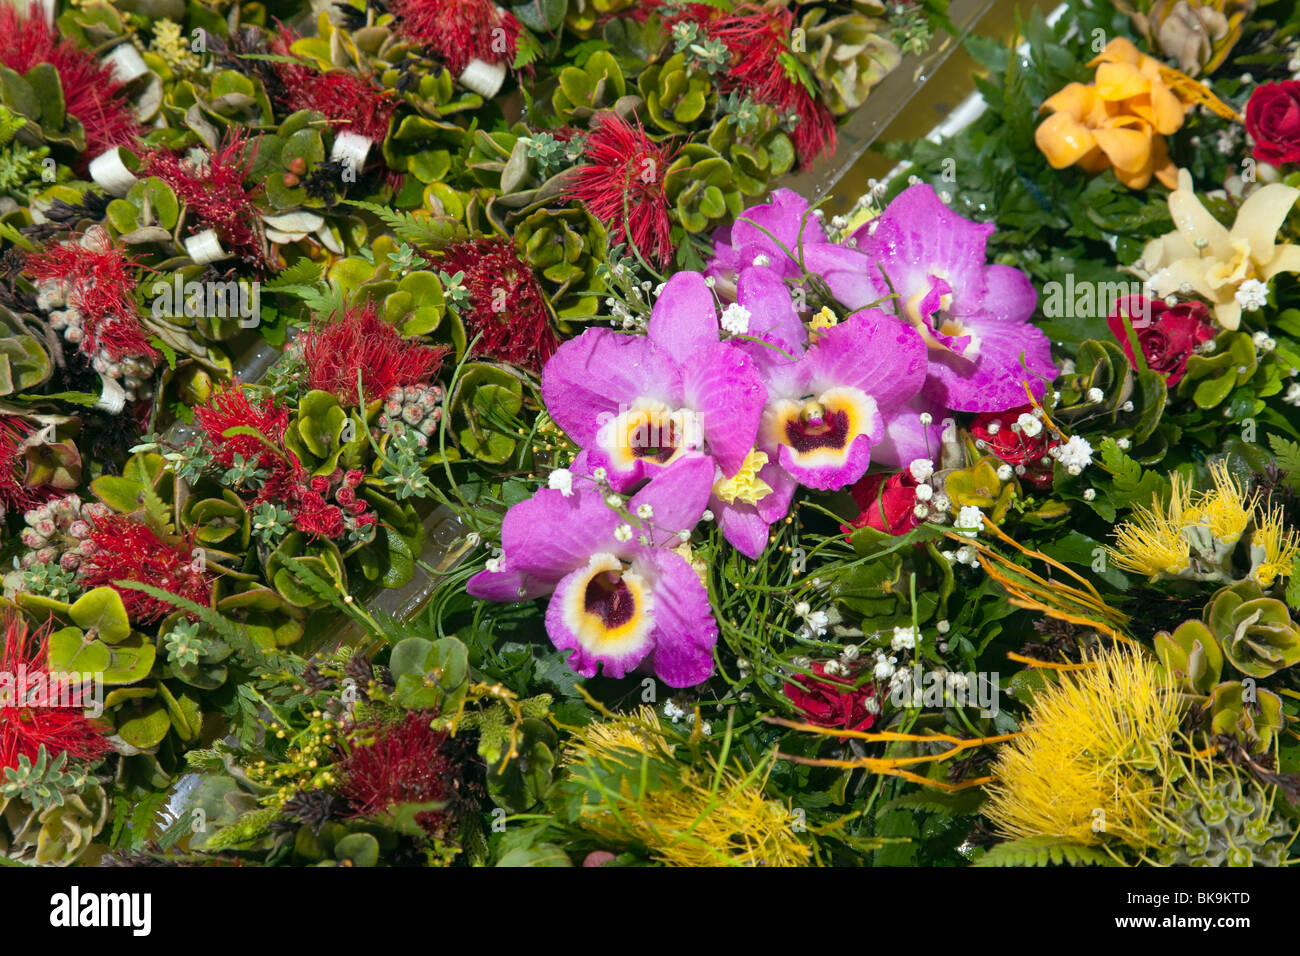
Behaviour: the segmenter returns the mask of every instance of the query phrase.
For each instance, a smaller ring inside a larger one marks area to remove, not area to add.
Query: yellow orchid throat
[[[756,505],[774,490],[758,476],[759,472],[769,461],[769,457],[763,452],[751,449],[736,474],[730,478],[721,480],[716,483],[713,490],[715,495],[728,504],[733,504],[737,501],[750,505]]]

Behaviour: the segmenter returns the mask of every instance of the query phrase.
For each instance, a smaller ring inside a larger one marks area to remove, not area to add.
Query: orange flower
[[[1113,168],[1119,181],[1134,189],[1145,188],[1153,175],[1171,189],[1177,186],[1177,168],[1168,155],[1164,137],[1181,128],[1187,106],[1162,76],[1160,62],[1139,52],[1130,41],[1117,37],[1088,65],[1097,67],[1093,84],[1072,83],[1043,103],[1041,109],[1053,112],[1037,129],[1034,140],[1053,168],[1060,169],[1076,164],[1090,174]]]

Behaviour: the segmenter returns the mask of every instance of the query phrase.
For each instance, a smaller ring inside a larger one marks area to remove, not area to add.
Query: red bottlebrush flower
[[[26,485],[27,465],[24,449],[27,441],[36,430],[35,426],[18,416],[0,414],[0,517],[8,511],[25,511],[58,495],[56,490],[45,487],[30,487]]]
[[[1138,368],[1123,320],[1126,315],[1133,326],[1148,367],[1165,376],[1169,388],[1177,385],[1185,375],[1188,360],[1198,345],[1215,338],[1216,330],[1207,307],[1203,302],[1185,301],[1171,307],[1159,299],[1149,300],[1139,294],[1118,300],[1108,320],[1108,325],[1133,366]]]
[[[828,675],[825,662],[813,663],[811,668],[816,676],[799,674],[784,684],[783,693],[805,716],[807,722],[824,727],[857,731],[868,730],[874,722],[875,716],[866,703],[875,698],[875,687],[870,682],[855,688],[855,676]]]
[[[93,158],[112,146],[129,145],[143,132],[132,108],[123,95],[123,85],[114,78],[112,68],[98,60],[94,54],[81,48],[72,39],[60,39],[48,23],[42,7],[33,2],[25,15],[9,3],[0,7],[0,64],[24,75],[37,64],[49,63],[57,69],[62,89],[66,114],[78,120],[85,130],[86,142],[83,158]]]
[[[110,750],[111,746],[92,721],[85,716],[85,688],[61,676],[53,679],[48,666],[48,634],[29,632],[28,623],[22,615],[13,611],[0,612],[0,627],[4,632],[3,659],[0,663],[0,673],[6,678],[0,682],[0,769],[18,766],[20,756],[35,761],[42,745],[51,758],[66,753],[70,759],[96,760]]]
[[[557,349],[559,341],[551,328],[543,292],[531,268],[519,259],[511,242],[502,237],[455,242],[447,247],[438,265],[449,274],[463,273],[462,285],[469,293],[469,305],[460,310],[470,338],[479,337],[474,352],[537,372]]]
[[[389,9],[397,18],[397,31],[405,38],[420,45],[443,62],[453,74],[460,75],[472,59],[511,67],[515,59],[521,26],[513,15],[499,8],[493,0],[390,0]]]
[[[227,469],[233,465],[235,454],[239,454],[247,461],[254,461],[259,469],[270,467],[270,460],[277,457],[265,443],[250,435],[238,435],[226,436],[225,432],[237,427],[252,427],[273,445],[280,446],[288,427],[291,413],[287,406],[279,406],[274,396],[269,395],[256,403],[250,402],[246,391],[238,387],[230,387],[215,393],[207,404],[194,409],[196,420],[206,433],[210,449],[216,462]]]
[[[824,153],[833,152],[836,144],[836,130],[834,116],[827,107],[813,96],[797,76],[780,59],[793,55],[787,44],[793,28],[794,14],[785,7],[761,7],[747,3],[726,14],[707,4],[689,4],[681,11],[666,18],[668,26],[685,20],[702,25],[709,37],[722,42],[732,54],[721,86],[724,93],[738,91],[782,113],[792,113],[799,118],[791,137],[802,166],[807,165]]]
[[[90,537],[95,547],[94,553],[83,559],[81,583],[88,588],[103,586],[115,587],[114,582],[124,580],[149,584],[202,605],[209,605],[214,579],[195,562],[191,541],[182,549],[162,539],[148,526],[126,515],[112,514],[94,519]],[[173,605],[137,590],[124,588],[118,589],[128,613],[136,623],[151,623],[176,610]]]
[[[1047,452],[1060,443],[1045,426],[1032,437],[1027,435],[1017,422],[1022,414],[1032,414],[1032,405],[1026,405],[1005,411],[982,413],[971,424],[970,431],[978,447],[1013,467],[1024,467],[1021,479],[1037,487],[1049,487],[1053,479],[1052,461]]]
[[[373,734],[373,742],[355,745],[339,764],[343,779],[341,789],[356,816],[374,816],[397,804],[453,800],[460,769],[450,755],[448,734],[430,728],[434,714],[429,711],[411,711],[399,723],[371,724],[356,735],[363,738]],[[441,833],[450,819],[446,810],[418,814],[417,821],[429,833]]]
[[[902,535],[917,527],[920,523],[914,512],[917,501],[916,490],[918,483],[909,471],[905,470],[891,476],[884,473],[873,474],[862,477],[849,491],[859,506],[859,514],[850,525],[843,525],[841,529],[847,532],[868,527],[896,536]]]
[[[162,179],[194,215],[202,226],[212,228],[228,249],[244,258],[261,262],[265,258],[257,228],[261,216],[251,198],[253,190],[246,190],[243,184],[251,169],[252,157],[246,131],[228,132],[219,148],[210,154],[207,163],[198,165],[166,149],[153,150],[142,158],[142,172]]]
[[[324,324],[316,324],[300,338],[310,388],[331,392],[345,406],[357,404],[358,374],[362,377],[362,389],[367,402],[381,398],[393,388],[427,383],[436,375],[449,348],[442,346],[428,346],[403,338],[396,328],[379,318],[375,304],[369,303],[359,309],[349,309],[340,320]]]
[[[397,96],[390,91],[378,89],[364,78],[343,70],[321,72],[304,65],[275,62],[273,66],[284,88],[277,98],[281,107],[291,112],[308,109],[321,113],[335,132],[350,131],[381,144],[386,136],[397,105]],[[300,37],[288,28],[283,28],[270,46],[275,55],[292,56],[291,46]]]
[[[92,226],[83,236],[53,245],[27,257],[25,271],[38,282],[51,281],[66,283],[69,287],[66,298],[68,306],[80,312],[82,327],[81,352],[92,357],[102,350],[111,361],[118,361],[129,356],[146,356],[155,361],[162,355],[149,344],[143,327],[139,320],[135,296],[136,280],[131,268],[136,264],[122,248],[116,247],[103,226]]]
[[[635,126],[617,114],[607,114],[599,126],[588,135],[583,155],[585,164],[577,168],[566,196],[582,203],[593,217],[609,225],[613,243],[629,241],[647,258],[656,259],[661,266],[669,263],[673,252],[670,236],[669,205],[663,182],[665,173],[674,155],[651,141],[638,121]]]

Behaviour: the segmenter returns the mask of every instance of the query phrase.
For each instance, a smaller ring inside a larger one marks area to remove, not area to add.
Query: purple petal
[[[941,447],[942,421],[946,413],[945,408],[918,395],[900,408],[885,414],[885,434],[872,448],[872,463],[895,469],[904,468],[918,458],[936,458]],[[921,424],[920,416],[921,412],[929,412],[932,420],[929,426]]]
[[[805,249],[805,264],[809,272],[820,277],[826,284],[838,302],[849,310],[860,309],[884,299],[890,294],[889,287],[883,280],[871,260],[858,251],[831,244],[826,244]]]
[[[989,312],[1006,321],[1015,322],[1026,322],[1033,314],[1037,303],[1037,294],[1032,282],[1026,274],[1014,267],[1002,265],[990,265],[985,272],[987,291],[984,301],[984,310]]]
[[[678,688],[694,686],[708,679],[713,671],[713,651],[718,634],[705,587],[690,564],[678,554],[662,549],[647,549],[634,564],[635,569],[646,568],[646,577],[654,576],[653,592],[654,598],[653,620],[655,645],[649,661],[658,677],[671,687]]]
[[[759,516],[769,525],[777,522],[787,515],[798,483],[781,467],[774,450],[768,453],[773,459],[759,471],[759,477],[772,489],[772,493],[766,496],[757,503],[756,510]]]
[[[484,600],[508,603],[530,600],[551,592],[556,582],[537,578],[506,569],[494,572],[486,570],[474,575],[466,584],[467,593],[476,598]]]
[[[606,329],[589,329],[580,336],[563,344],[543,369],[543,399],[552,418],[579,445],[587,446],[595,441],[602,415],[616,416],[622,406],[642,397],[652,398],[674,407],[678,405],[681,393],[680,374],[671,357],[644,337],[622,334]]]
[[[740,502],[728,503],[715,496],[710,502],[710,508],[714,513],[726,540],[744,555],[752,559],[757,559],[767,547],[770,525],[760,517],[755,506]]]
[[[1025,404],[1027,398],[1024,383],[1029,383],[1035,397],[1041,397],[1045,390],[1045,381],[1055,379],[1056,370],[1051,360],[1050,339],[1032,324],[1001,321],[983,313],[962,318],[963,326],[970,331],[974,345],[978,350],[973,361],[947,352],[932,350],[928,378],[924,391],[926,397],[956,411],[999,411]],[[1024,353],[1028,371],[1021,365],[1020,356]]]
[[[769,269],[749,267],[741,270],[737,283],[737,302],[750,311],[749,334],[779,347],[796,360],[803,352],[807,341],[807,332],[792,303],[789,289],[781,279]]]
[[[683,387],[687,405],[697,415],[708,449],[727,476],[735,475],[754,443],[767,394],[752,361],[740,350],[728,344],[718,344],[696,354],[683,369]]]
[[[964,315],[978,310],[986,294],[986,240],[996,227],[965,219],[944,205],[928,184],[918,184],[901,192],[880,217],[855,232],[858,249],[874,262],[881,276],[886,278],[905,304],[929,292],[934,277],[945,280],[953,290],[953,300],[947,311],[955,315]]]
[[[676,462],[658,474],[629,500],[628,509],[634,516],[641,505],[649,505],[653,511],[649,521],[652,531],[652,539],[657,547],[676,537],[677,532],[693,530],[707,506],[715,473],[715,463],[711,457],[697,454]]]
[[[846,452],[829,460],[816,456],[801,456],[789,445],[782,445],[779,450],[781,466],[802,485],[819,490],[835,490],[849,485],[860,479],[869,466],[871,458],[871,439],[866,435],[859,435],[853,439]]]
[[[925,344],[916,331],[875,308],[856,314],[846,321],[823,331],[803,361],[809,367],[808,380],[813,392],[846,385],[858,388],[873,398],[882,412],[902,405],[919,391],[925,379],[927,359]]]
[[[615,542],[613,532],[622,519],[606,505],[597,486],[584,478],[575,478],[572,495],[566,498],[559,490],[541,489],[531,498],[510,507],[503,522],[502,541],[505,569],[553,584],[563,576],[586,564],[592,552],[613,550]]]
[[[808,211],[807,201],[790,189],[777,189],[768,202],[745,210],[732,226],[715,234],[716,257],[709,265],[709,274],[734,273],[753,265],[755,258],[761,255],[768,258],[770,267],[782,278],[795,278],[801,274],[796,259],[801,241],[806,255],[808,249],[826,244],[827,240],[819,219]]]
[[[719,341],[718,320],[714,296],[699,272],[678,272],[669,279],[654,305],[648,325],[648,336],[652,342],[666,351],[679,363],[684,363],[697,351]]]

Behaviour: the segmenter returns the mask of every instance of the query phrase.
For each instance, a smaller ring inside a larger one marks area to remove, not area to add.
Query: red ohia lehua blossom
[[[798,119],[791,138],[802,165],[807,165],[824,153],[833,152],[836,144],[835,118],[826,106],[811,95],[803,84],[781,60],[793,55],[787,44],[792,33],[794,14],[784,7],[763,7],[745,3],[727,15],[711,5],[695,3],[686,5],[681,11],[666,18],[668,26],[683,20],[700,24],[709,37],[724,43],[731,56],[720,86],[724,93],[737,91],[781,113],[793,113]]]
[[[670,261],[673,250],[670,235],[669,205],[664,185],[664,175],[674,156],[667,149],[651,141],[638,120],[635,125],[618,114],[604,114],[599,125],[588,136],[583,154],[584,164],[576,168],[566,198],[581,202],[592,216],[609,226],[613,243],[632,242],[643,256],[665,266]]]
[[[26,484],[27,466],[25,451],[26,443],[37,427],[19,416],[0,414],[0,517],[8,511],[25,511],[56,496],[58,492],[47,487],[31,487]]]
[[[290,112],[307,109],[321,113],[335,132],[350,131],[376,142],[383,142],[398,104],[396,94],[377,88],[366,79],[344,70],[318,71],[310,67],[293,63],[276,62],[272,64],[282,86],[276,97],[280,106]],[[291,47],[300,37],[292,29],[284,27],[271,44],[272,53],[281,56],[293,56]]]
[[[115,586],[116,581],[130,581],[151,585],[202,605],[209,605],[214,580],[194,553],[192,536],[182,542],[180,547],[165,540],[146,524],[126,515],[112,514],[94,519],[90,538],[96,549],[82,561],[81,584],[87,588],[107,586],[117,590],[130,617],[137,623],[152,623],[174,611],[176,606],[138,590]]]
[[[405,38],[420,45],[447,65],[451,73],[460,75],[474,58],[510,67],[514,63],[521,26],[513,15],[499,8],[493,0],[390,0],[389,9],[397,19],[397,31]]]
[[[48,634],[44,632],[31,633],[26,619],[15,610],[0,611],[0,628],[4,631],[3,653],[0,670],[11,682],[0,683],[0,770],[17,766],[21,756],[35,762],[42,745],[51,758],[66,753],[70,759],[95,761],[111,749],[108,741],[84,714],[85,688],[65,680],[51,680],[48,662]]]
[[[396,804],[441,801],[451,804],[456,799],[456,784],[462,769],[451,755],[448,735],[429,727],[435,715],[432,711],[410,711],[400,721],[388,723],[374,722],[360,729],[354,736],[354,745],[339,764],[343,779],[341,789],[357,816],[373,816]],[[429,833],[443,833],[449,821],[449,814],[446,810],[419,813],[415,819]]]
[[[875,712],[867,704],[875,699],[875,686],[870,683],[855,687],[857,678],[850,674],[826,674],[826,661],[812,664],[813,675],[797,674],[784,684],[783,692],[811,724],[832,728],[859,731],[870,729],[875,719]]]
[[[311,388],[331,392],[345,407],[358,403],[358,377],[359,373],[366,402],[384,397],[394,387],[427,384],[437,373],[449,349],[445,346],[429,346],[404,338],[396,328],[379,317],[374,303],[348,309],[341,318],[317,322],[300,338],[302,355]]]
[[[532,269],[519,259],[511,242],[503,237],[459,241],[447,247],[437,265],[449,274],[464,273],[461,284],[469,293],[468,306],[459,309],[470,338],[478,337],[474,352],[538,372],[558,347],[558,340],[551,328],[544,295]]]
[[[245,259],[261,263],[265,259],[259,232],[260,215],[251,198],[256,189],[246,190],[243,185],[250,172],[254,150],[250,150],[248,136],[243,130],[227,133],[218,149],[208,154],[206,161],[196,163],[167,149],[151,150],[142,159],[142,171],[164,181],[197,219],[201,226],[213,229],[228,250]]]
[[[236,454],[265,474],[254,502],[291,500],[295,489],[305,480],[305,471],[292,452],[280,451],[290,418],[289,407],[279,405],[274,396],[269,395],[253,403],[244,389],[234,386],[217,391],[207,404],[194,409],[196,421],[206,434],[206,443],[216,463],[224,468],[232,468]],[[235,428],[252,428],[266,440],[247,434],[227,434]]]
[[[93,226],[81,236],[57,243],[27,257],[25,271],[38,282],[58,282],[68,285],[67,305],[80,313],[82,333],[79,350],[92,357],[102,350],[113,362],[132,356],[146,356],[153,362],[162,355],[148,343],[144,328],[139,320],[136,299],[135,261],[122,248],[115,246],[104,227]]]
[[[124,87],[114,77],[112,68],[70,39],[60,39],[48,23],[42,5],[32,2],[25,15],[9,3],[0,7],[0,64],[22,75],[40,63],[50,63],[57,70],[63,94],[65,113],[80,122],[85,132],[86,144],[82,159],[92,158],[111,147],[130,144],[143,132],[131,106],[124,96]]]

